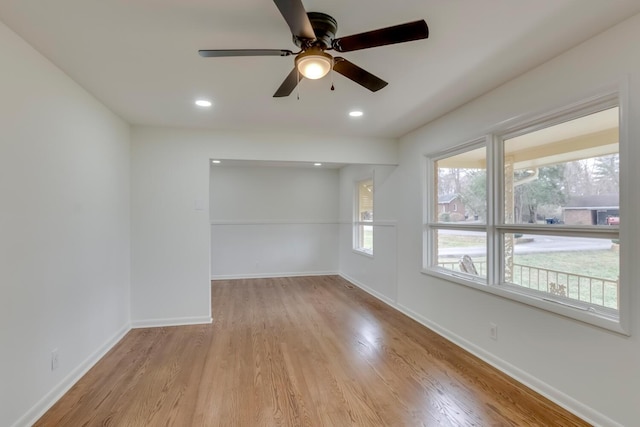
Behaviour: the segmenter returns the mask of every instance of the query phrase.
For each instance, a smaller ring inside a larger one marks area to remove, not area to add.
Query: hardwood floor
[[[583,426],[587,424],[546,399],[516,382],[468,353],[338,277],[337,276],[217,281],[212,283],[213,325],[205,325],[132,330],[58,402],[37,422],[37,426],[365,426]]]

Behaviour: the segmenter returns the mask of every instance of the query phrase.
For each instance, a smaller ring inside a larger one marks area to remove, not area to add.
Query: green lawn
[[[603,251],[552,252],[518,255],[514,255],[514,263],[537,267],[543,267],[548,269],[601,278],[616,281],[619,275],[619,255],[617,251],[611,250]],[[485,236],[446,234],[440,234],[438,240],[438,247],[442,249],[453,248],[486,246],[486,240]],[[451,262],[453,259],[442,259],[441,262]],[[480,262],[480,258],[474,257],[474,262]]]
[[[547,282],[565,286],[566,294],[569,298],[593,303],[616,309],[618,308],[618,292],[617,281],[619,274],[619,259],[618,252],[613,250],[601,250],[597,251],[571,252],[555,252],[540,254],[514,255],[514,264],[542,268],[559,272],[575,274],[571,275],[551,272],[534,273],[532,277],[528,271],[537,272],[535,269],[514,269],[514,283],[547,292]],[[590,278],[606,279],[604,280],[595,280]]]
[[[566,286],[566,297],[582,301],[590,302],[614,309],[618,307],[618,292],[616,283],[619,275],[619,253],[612,249],[610,250],[563,252],[553,252],[518,255],[514,255],[514,270],[513,283],[545,292],[549,292],[548,283],[553,283]],[[486,276],[486,257],[473,257],[473,261],[481,276]],[[448,263],[456,262],[445,267],[459,271],[457,258],[442,258],[440,262]],[[457,236],[467,240],[469,236]],[[452,245],[452,247],[461,247],[466,245]],[[448,242],[451,242],[450,236],[446,236]],[[547,270],[553,270],[561,273],[550,272]],[[590,278],[605,279],[595,280]]]
[[[537,267],[543,266],[548,269],[601,278],[616,281],[619,275],[619,253],[613,250],[598,251],[554,252],[536,254],[514,255],[514,263]]]

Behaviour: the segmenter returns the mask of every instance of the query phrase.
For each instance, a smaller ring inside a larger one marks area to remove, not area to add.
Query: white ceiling
[[[326,12],[338,20],[338,37],[425,18],[430,28],[430,39],[346,53],[342,56],[389,82],[387,87],[374,94],[336,73],[334,79],[336,91],[330,91],[330,78],[301,82],[298,101],[295,92],[288,98],[271,97],[293,66],[293,57],[200,58],[197,49],[265,48],[295,50],[288,27],[272,0],[1,0],[0,19],[107,106],[131,124],[205,129],[287,131],[357,136],[398,137],[472,99],[640,11],[638,0],[413,0],[373,2],[369,0],[302,0],[307,11]],[[197,97],[211,98],[215,106],[207,110],[193,106]],[[347,112],[357,107],[366,114],[358,120],[348,117]]]

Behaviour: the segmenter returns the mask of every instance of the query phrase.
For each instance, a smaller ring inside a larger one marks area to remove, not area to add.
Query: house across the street
[[[617,225],[616,219],[619,218],[619,199],[618,195],[591,195],[587,196],[572,197],[564,208],[563,216],[565,224],[570,225]]]

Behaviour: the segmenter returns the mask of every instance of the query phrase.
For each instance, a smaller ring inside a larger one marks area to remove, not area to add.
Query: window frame
[[[593,226],[562,225],[551,228],[544,224],[505,224],[504,140],[546,128],[613,107],[619,107],[618,125],[619,173],[619,205],[620,217],[628,218],[625,202],[628,184],[626,171],[629,166],[629,156],[625,155],[628,147],[626,106],[627,100],[621,87],[606,93],[542,114],[514,119],[510,124],[499,125],[483,136],[448,149],[425,155],[426,161],[426,187],[423,214],[423,273],[432,276],[494,294],[554,313],[629,336],[629,308],[630,300],[627,250],[623,231],[628,221],[622,220],[621,225],[597,228]],[[583,237],[615,238],[620,240],[618,310],[600,308],[596,313],[589,308],[590,304],[582,304],[570,298],[552,297],[545,292],[532,290],[504,281],[504,252],[503,235],[511,233],[523,233],[532,234]],[[486,146],[487,216],[485,224],[454,224],[437,222],[437,161],[476,149]],[[486,235],[487,273],[485,278],[438,267],[436,240],[437,232],[442,229],[484,231]]]
[[[375,215],[375,187],[374,174],[370,175],[354,181],[354,200],[352,222],[353,231],[352,236],[352,249],[354,252],[364,256],[373,257],[374,253],[375,231],[374,223]],[[371,220],[360,220],[360,186],[366,182],[371,182],[371,195],[373,219]],[[364,248],[360,243],[362,235],[363,226],[371,226],[372,242],[371,249]]]
[[[483,232],[487,235],[487,243],[489,235],[487,230],[488,220],[483,224],[467,224],[461,223],[457,224],[438,222],[438,197],[435,177],[437,173],[436,163],[440,160],[466,152],[482,148],[487,149],[487,162],[489,149],[486,136],[460,145],[448,150],[440,152],[436,155],[427,157],[427,176],[432,177],[433,181],[427,181],[427,194],[423,222],[424,226],[423,233],[424,250],[423,255],[423,269],[448,277],[458,278],[485,286],[489,277],[485,278],[474,276],[461,272],[456,272],[437,266],[438,255],[436,246],[437,238],[434,238],[439,230],[459,230]],[[487,205],[487,218],[491,215],[489,203]],[[487,173],[487,187],[491,179]]]

